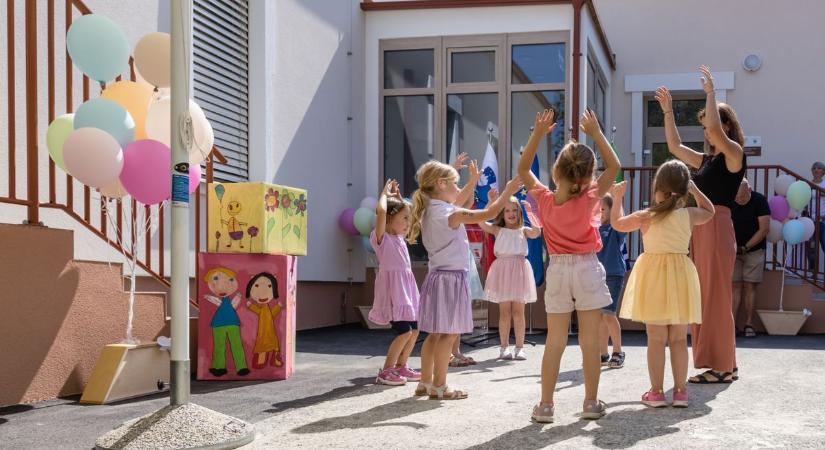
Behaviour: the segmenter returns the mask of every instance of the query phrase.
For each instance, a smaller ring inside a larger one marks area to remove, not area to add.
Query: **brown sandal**
[[[429,398],[439,400],[459,400],[468,398],[468,393],[460,390],[450,390],[446,383],[441,386],[431,386],[432,390],[430,391]],[[435,394],[432,392],[435,391]]]

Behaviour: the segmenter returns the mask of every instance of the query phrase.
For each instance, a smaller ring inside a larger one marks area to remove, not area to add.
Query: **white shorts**
[[[590,310],[601,309],[611,304],[612,300],[606,281],[606,272],[594,253],[574,255],[549,255],[548,267],[546,272],[545,307],[547,313],[567,313],[576,310]]]

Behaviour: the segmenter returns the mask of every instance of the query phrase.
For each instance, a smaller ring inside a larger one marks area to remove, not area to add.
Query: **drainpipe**
[[[580,93],[580,84],[581,73],[580,68],[581,54],[581,32],[582,8],[587,0],[573,0],[572,3],[574,15],[573,32],[572,65],[573,63],[572,88],[571,113],[571,139],[579,140]]]

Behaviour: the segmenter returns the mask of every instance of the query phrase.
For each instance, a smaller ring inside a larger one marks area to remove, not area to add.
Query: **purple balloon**
[[[357,229],[354,224],[354,216],[357,209],[351,208],[347,208],[339,214],[338,223],[340,228],[345,232],[351,235],[356,236],[360,235],[360,233]]]
[[[156,204],[162,202],[171,196],[171,151],[168,146],[158,141],[147,139],[132,142],[123,151],[124,160],[123,169],[120,174],[121,183],[128,193],[134,197],[138,202],[148,205]]]
[[[771,197],[768,201],[771,213],[771,217],[776,220],[781,222],[785,221],[788,217],[790,207],[785,197],[783,196],[776,195]]]

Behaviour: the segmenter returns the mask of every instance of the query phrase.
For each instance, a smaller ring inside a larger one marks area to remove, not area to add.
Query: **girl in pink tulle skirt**
[[[516,197],[511,197],[492,224],[487,223],[481,224],[482,230],[495,236],[494,254],[496,258],[488,272],[485,285],[485,300],[499,304],[499,331],[501,344],[500,359],[526,360],[526,356],[523,349],[525,334],[525,304],[535,302],[537,298],[535,282],[531,266],[526,257],[528,253],[527,238],[538,238],[542,232],[538,220],[534,220],[528,202],[523,202],[526,213],[531,215],[531,223],[536,224],[532,227],[525,227],[521,207]],[[512,319],[515,336],[515,351],[510,353],[509,346],[510,324]],[[490,202],[498,195],[495,191],[490,191]]]

